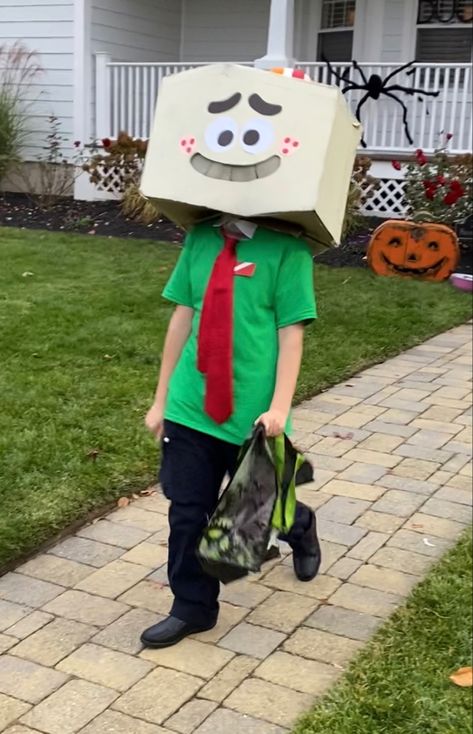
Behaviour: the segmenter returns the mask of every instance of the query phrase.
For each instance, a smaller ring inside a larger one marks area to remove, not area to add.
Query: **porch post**
[[[294,65],[293,49],[294,35],[294,0],[271,0],[270,14],[267,45],[267,53],[262,58],[255,60],[255,66],[262,68],[270,68],[274,66],[290,67]]]
[[[95,53],[95,138],[97,139],[111,136],[112,132],[111,127],[111,113],[110,115],[111,95],[110,78],[108,65],[111,60],[108,54],[102,53]]]

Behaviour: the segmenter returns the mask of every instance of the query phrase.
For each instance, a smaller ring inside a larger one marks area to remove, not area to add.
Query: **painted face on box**
[[[269,217],[294,223],[326,245],[338,236],[343,216],[350,175],[360,131],[337,88],[313,83],[298,71],[295,76],[226,64],[216,64],[175,75],[165,79],[159,94],[154,127],[149,146],[142,183],[142,193],[155,201],[162,212],[178,223],[188,226],[216,211],[249,218]]]
[[[180,151],[189,156],[192,167],[206,177],[238,183],[243,183],[263,179],[276,173],[279,169],[283,159],[301,150],[300,140],[290,135],[291,121],[287,119],[283,106],[265,99],[255,92],[245,99],[241,92],[237,91],[228,98],[210,101],[206,108],[210,116],[206,126],[198,137],[196,132],[179,140]],[[305,77],[294,72],[297,78]]]

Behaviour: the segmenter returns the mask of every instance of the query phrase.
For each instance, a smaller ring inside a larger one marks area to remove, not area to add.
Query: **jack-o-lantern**
[[[389,220],[380,225],[373,234],[367,252],[368,264],[376,274],[386,276],[396,275],[424,280],[440,281],[449,278],[457,266],[460,255],[457,237],[454,231],[445,225],[434,223],[417,223],[410,221]]]

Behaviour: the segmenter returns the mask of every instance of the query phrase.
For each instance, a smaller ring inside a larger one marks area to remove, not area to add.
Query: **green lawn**
[[[448,554],[413,593],[406,606],[398,611],[392,619],[354,661],[346,675],[313,712],[307,715],[296,729],[295,734],[467,734],[472,731],[472,689],[458,688],[448,678],[458,668],[471,665],[472,608],[471,603],[472,546],[470,536],[464,538],[452,552]]]
[[[177,247],[150,242],[0,229],[0,397],[0,567],[28,552],[78,518],[131,489],[145,486],[155,476],[156,446],[143,427],[143,416],[153,396],[162,341],[171,309],[159,296],[177,256]],[[297,398],[307,397],[368,365],[465,320],[470,314],[470,298],[448,286],[376,278],[366,271],[351,269],[330,269],[320,266],[315,270],[320,319],[307,330],[306,353]]]

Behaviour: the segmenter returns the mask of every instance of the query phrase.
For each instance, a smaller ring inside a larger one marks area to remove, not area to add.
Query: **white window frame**
[[[405,51],[407,51],[407,56],[406,60],[412,60],[416,57],[418,33],[419,29],[425,28],[429,28],[433,29],[438,28],[446,29],[457,28],[471,27],[470,23],[463,23],[457,20],[447,23],[418,23],[418,9],[420,0],[415,0],[409,7],[410,11],[405,14],[404,30],[405,46]],[[472,45],[472,62],[473,60],[473,43]]]
[[[320,0],[318,11],[318,21],[316,31],[316,59],[318,56],[320,34],[348,31],[353,32],[352,55],[352,59],[359,61],[364,61],[363,54],[363,24],[362,20],[365,15],[366,0],[356,0],[355,11],[355,21],[353,26],[342,26],[334,28],[322,28],[323,4],[322,0]]]

